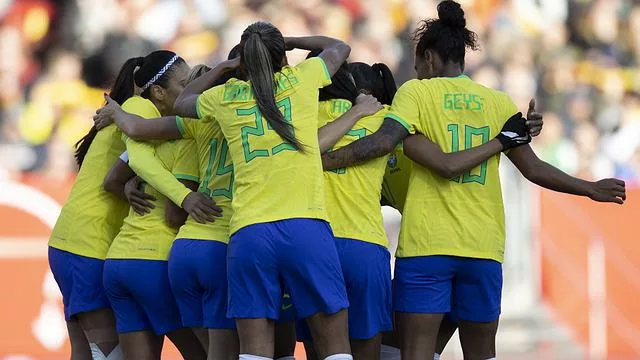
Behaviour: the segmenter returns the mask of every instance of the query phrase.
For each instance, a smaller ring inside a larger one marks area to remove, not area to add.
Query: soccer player
[[[71,346],[71,359],[83,359],[98,358],[122,359],[122,352],[118,344],[118,338],[115,327],[115,320],[103,287],[103,264],[111,242],[118,232],[129,207],[125,201],[105,191],[102,186],[103,180],[111,167],[125,149],[116,126],[111,126],[99,132],[94,126],[80,142],[75,155],[80,169],[69,197],[63,208],[50,237],[48,258],[51,270],[63,296],[64,310]],[[120,105],[133,94],[134,88],[126,85],[126,79],[136,66],[136,59],[129,59],[122,67],[110,92],[110,96]]]
[[[176,303],[171,292],[167,271],[167,260],[170,247],[178,228],[187,218],[179,207],[168,202],[164,194],[148,186],[145,192],[159,200],[157,205],[145,215],[139,215],[132,210],[110,248],[104,270],[104,285],[116,316],[116,323],[125,356],[129,358],[159,358],[162,346],[162,339],[165,334],[174,342],[185,358],[195,359],[206,358],[206,353],[191,330],[183,328]],[[123,104],[123,108],[146,118],[153,118],[170,114],[173,109],[172,104],[184,85],[189,68],[181,58],[169,51],[156,51],[143,58],[138,58],[138,68],[135,74],[131,73],[129,79],[131,88],[136,85],[141,89],[141,96],[130,97]],[[170,170],[175,182],[179,179],[190,187],[186,192],[191,195],[198,185],[198,170],[196,161],[190,156],[194,148],[194,143],[185,141],[163,144],[152,148],[152,160],[140,165],[142,179],[148,178],[148,174],[163,174],[155,168]],[[123,135],[128,150],[105,178],[105,189],[120,189],[120,185],[135,174],[126,166],[127,154],[142,153],[148,149],[138,150],[133,140]],[[178,194],[185,185],[179,183]],[[206,196],[198,194],[212,203]]]
[[[123,355],[119,346],[114,317],[104,291],[102,279],[104,260],[110,245],[120,228],[128,210],[128,205],[103,189],[103,181],[111,166],[115,164],[119,155],[126,149],[118,128],[112,126],[100,131],[95,127],[80,141],[75,157],[81,167],[70,195],[53,230],[49,243],[49,260],[51,269],[63,295],[63,299],[72,348],[72,358],[81,358],[91,354],[95,358],[118,359]],[[122,66],[110,94],[121,104],[134,94],[134,73],[138,67],[135,78],[141,85],[147,82],[166,64],[153,53],[146,57],[130,59]],[[183,203],[190,213],[211,207],[211,200],[193,192],[188,192]],[[124,200],[123,185],[114,191]]]
[[[379,205],[379,193],[381,178],[385,165],[383,158],[366,165],[347,169],[341,169],[324,173],[325,189],[327,200],[327,209],[334,234],[342,269],[345,277],[349,302],[349,332],[354,359],[376,359],[380,354],[380,331],[391,329],[391,298],[389,258]],[[383,120],[382,106],[374,96],[360,94],[345,62],[332,78],[332,84],[320,90],[320,99],[318,119],[320,143],[323,144],[322,135],[328,128],[343,129],[339,138],[331,142],[331,146],[342,146],[365,134]],[[302,323],[299,329],[298,338],[304,341],[308,359],[316,359],[309,332]],[[362,260],[358,262],[359,266],[353,261],[357,257]],[[368,97],[376,101],[369,104]]]
[[[236,80],[208,90],[212,82],[206,75],[188,85],[176,102],[177,114],[218,122],[227,141],[235,172],[234,194],[228,257],[229,305],[228,315],[236,320],[239,337],[241,359],[271,359],[274,355],[274,319],[278,318],[284,285],[289,292],[298,316],[308,319],[317,352],[322,359],[351,359],[347,330],[347,299],[339,261],[326,213],[317,131],[318,89],[330,83],[330,78],[349,55],[350,47],[341,41],[323,37],[284,38],[278,29],[270,24],[258,21],[245,29],[241,38],[240,66],[249,81]],[[296,47],[308,50],[324,49],[318,58],[309,59],[294,67],[287,65],[285,51]]]
[[[406,203],[405,203],[397,258],[393,300],[402,340],[401,348],[403,360],[423,359],[426,354],[434,354],[437,333],[443,314],[450,311],[452,299],[455,305],[465,359],[491,359],[495,357],[495,336],[499,318],[505,229],[498,169],[499,155],[494,149],[512,149],[506,154],[527,179],[548,189],[589,197],[595,201],[623,203],[625,198],[624,182],[614,179],[589,182],[574,178],[539,160],[528,145],[512,147],[529,141],[506,131],[499,132],[504,120],[518,110],[507,95],[481,86],[463,75],[465,50],[477,48],[476,35],[467,29],[463,11],[457,2],[445,1],[438,5],[438,19],[427,20],[416,32],[417,43],[415,58],[418,79],[407,82],[398,90],[389,114],[378,132],[337,151],[323,154],[324,168],[339,168],[388,154],[404,139],[404,152],[412,159],[426,167],[413,166]],[[470,148],[477,149],[483,146],[495,154],[484,160],[468,158]],[[459,163],[445,161],[433,153],[439,150],[449,151],[463,160]],[[419,132],[438,144],[427,142],[423,135],[407,136]],[[529,114],[535,114],[535,105],[532,101]]]
[[[222,210],[222,216],[215,221],[202,224],[190,218],[181,228],[172,247],[169,259],[169,279],[181,313],[183,324],[193,329],[208,349],[208,359],[238,359],[238,343],[234,321],[226,317],[227,307],[227,281],[226,256],[229,233],[229,221],[233,212],[231,205],[234,175],[226,141],[217,123],[173,116],[158,118],[150,122],[132,114],[122,111],[113,100],[107,97],[107,105],[96,114],[96,123],[99,128],[115,121],[124,133],[139,140],[170,140],[183,138],[194,139],[197,147],[201,183],[199,191],[211,196]],[[237,70],[238,61],[236,48],[229,53],[229,60],[218,65],[213,70],[203,65],[196,66],[189,75],[188,83],[210,70],[215,84],[219,85],[234,77],[243,77]],[[295,348],[295,333],[290,318],[289,323],[281,322],[276,326],[276,359],[290,360]],[[293,309],[288,303],[280,318],[292,317]]]
[[[166,334],[180,351],[185,359],[206,359],[205,350],[191,330],[183,327],[178,308],[169,283],[167,267],[167,261],[171,245],[179,228],[186,221],[187,213],[150,186],[144,186],[144,192],[155,198],[155,206],[143,215],[139,215],[132,209],[126,218],[120,232],[112,242],[104,266],[104,282],[105,290],[116,316],[116,324],[125,357],[133,359],[160,359],[163,338]],[[194,191],[198,188],[198,174],[197,159],[192,156],[196,145],[188,139],[174,142],[166,142],[156,146],[156,156],[178,180]],[[118,183],[118,177],[122,176],[116,173],[120,166],[116,165],[105,179],[105,187],[113,186],[110,182]],[[141,107],[152,107],[152,103],[131,105],[128,101],[122,105],[129,110],[138,113],[146,111]]]

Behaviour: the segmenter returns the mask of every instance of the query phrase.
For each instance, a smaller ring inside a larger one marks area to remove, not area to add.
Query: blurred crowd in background
[[[174,50],[192,65],[200,63],[216,64],[238,42],[243,28],[257,20],[265,19],[277,25],[285,36],[320,34],[344,39],[352,45],[351,61],[385,62],[394,72],[398,86],[414,76],[411,33],[421,19],[436,17],[436,0],[25,0],[0,0],[0,179],[36,172],[52,178],[67,178],[77,170],[72,156],[74,143],[92,126],[91,116],[103,101],[102,95],[109,87],[122,63],[129,57],[140,56],[159,48]],[[544,133],[534,143],[538,156],[570,173],[590,179],[617,176],[633,184],[640,184],[640,2],[630,0],[460,0],[466,12],[468,26],[481,37],[481,50],[467,55],[466,73],[479,83],[508,92],[524,113],[530,98],[535,97],[545,117]],[[305,53],[293,53],[288,59],[293,64],[304,58]]]

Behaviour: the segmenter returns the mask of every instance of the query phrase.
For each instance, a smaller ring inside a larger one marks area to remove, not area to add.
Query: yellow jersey
[[[139,215],[132,210],[124,220],[123,226],[111,245],[107,255],[107,259],[121,259],[168,260],[170,249],[178,230],[168,226],[165,220],[166,205],[169,199],[151,186],[144,186],[144,192],[156,197],[155,206],[150,212],[144,215]],[[198,163],[194,154],[196,149],[194,140],[173,140],[155,146],[155,155],[162,163],[166,170],[171,172],[176,179],[190,180],[198,183]]]
[[[354,239],[372,243],[387,247],[388,241],[383,225],[383,219],[380,205],[381,185],[387,162],[386,156],[345,168],[330,170],[324,172],[326,199],[326,204],[332,230],[336,237]],[[370,135],[379,129],[388,111],[388,107],[387,106],[373,115],[361,118],[346,135],[337,142],[333,149],[339,149],[365,136]],[[320,102],[320,119],[329,118],[332,122],[351,107],[340,107],[340,104],[346,100],[331,100]],[[337,107],[344,111],[332,111]],[[327,110],[331,113],[322,113]]]
[[[121,133],[116,126],[112,124],[97,133],[85,157],[67,201],[63,207],[54,227],[48,244],[52,247],[78,255],[104,260],[112,241],[117,234],[127,213],[129,206],[127,202],[104,190],[103,185],[104,178],[126,148],[121,139]]]
[[[295,136],[303,146],[302,151],[297,151],[272,130],[258,109],[250,83],[233,78],[225,84],[209,89],[198,97],[197,106],[198,117],[207,121],[218,121],[227,142],[235,170],[234,189],[232,204],[234,213],[230,222],[230,235],[248,225],[293,218],[310,218],[327,220],[321,161],[317,136],[318,90],[332,82],[322,58],[311,58],[295,66],[285,66],[274,75],[276,104],[287,120],[293,124]]]
[[[385,172],[382,185],[382,196],[386,201],[385,205],[391,206],[397,210],[402,214],[407,194],[410,176],[413,165],[413,161],[404,154],[402,144],[396,147],[389,155]]]
[[[335,120],[342,115],[352,108],[352,104],[350,101],[343,99],[330,99],[332,100],[322,101],[319,102],[318,123],[318,128],[319,128]]]
[[[229,222],[233,213],[231,205],[234,181],[234,171],[227,143],[217,122],[207,122],[194,119],[176,117],[177,126],[184,139],[194,139],[198,153],[200,184],[199,192],[208,194],[222,210],[222,217],[216,218],[215,222],[209,222],[202,224],[189,217],[186,222],[180,229],[176,238],[203,240],[213,240],[228,243],[229,239]]]
[[[167,197],[180,207],[186,197],[191,191],[181,183],[168,171],[164,167],[161,162],[155,155],[155,146],[150,143],[134,141],[123,134],[123,141],[125,142],[129,160],[128,163],[132,170],[149,184]],[[122,109],[127,112],[149,119],[159,118],[161,115],[155,106],[150,100],[137,96],[133,96],[125,101],[122,105]]]
[[[491,259],[502,262],[504,255],[505,229],[503,204],[499,174],[499,153],[470,171],[451,179],[445,179],[414,163],[410,178],[408,192],[403,214],[397,257],[406,257],[432,255],[446,255],[475,258]],[[474,147],[487,142],[497,135],[508,118],[518,111],[516,106],[506,93],[484,87],[465,76],[453,78],[437,78],[426,80],[412,80],[401,86],[394,98],[389,117],[401,123],[411,133],[421,133],[439,145],[443,152],[454,152]]]

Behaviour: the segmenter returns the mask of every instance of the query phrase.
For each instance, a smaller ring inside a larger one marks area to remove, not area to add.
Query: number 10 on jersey
[[[458,176],[450,179],[452,181],[463,184],[468,183],[477,183],[484,185],[486,180],[487,166],[487,160],[485,160],[476,168],[466,172],[462,176]],[[489,139],[490,130],[488,126],[478,128],[467,125],[464,125],[464,147],[462,150],[472,149],[474,137],[480,137],[481,144],[487,143]],[[451,152],[456,152],[460,151],[460,143],[459,124],[448,124],[447,129],[451,134],[452,138],[452,143]],[[472,173],[479,169],[479,173]]]

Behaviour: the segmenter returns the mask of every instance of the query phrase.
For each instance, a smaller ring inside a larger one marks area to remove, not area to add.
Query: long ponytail
[[[382,88],[381,98],[377,99],[382,103],[390,106],[397,90],[397,86],[395,80],[391,71],[386,64],[382,63],[376,63],[372,65],[372,68],[380,77]]]
[[[110,97],[116,101],[120,105],[134,94],[134,74],[136,67],[141,66],[144,58],[140,57],[131,58],[124,63],[117,76],[114,84],[109,94]],[[95,126],[92,126],[88,133],[75,144],[76,150],[74,156],[79,168],[81,167],[90,146],[98,132]]]
[[[241,60],[246,76],[250,82],[254,98],[261,113],[266,119],[271,128],[277,132],[281,138],[290,144],[297,150],[302,150],[302,145],[295,136],[293,125],[286,120],[277,106],[275,98],[275,91],[274,72],[281,68],[281,62],[284,57],[285,51],[284,38],[278,29],[272,25],[264,22],[256,22],[248,27],[243,33],[241,39]]]
[[[382,103],[390,106],[397,90],[397,87],[392,73],[388,66],[382,63],[377,63],[371,66],[367,64],[359,62],[349,63],[349,69],[355,81],[358,90],[364,90],[374,96]]]

